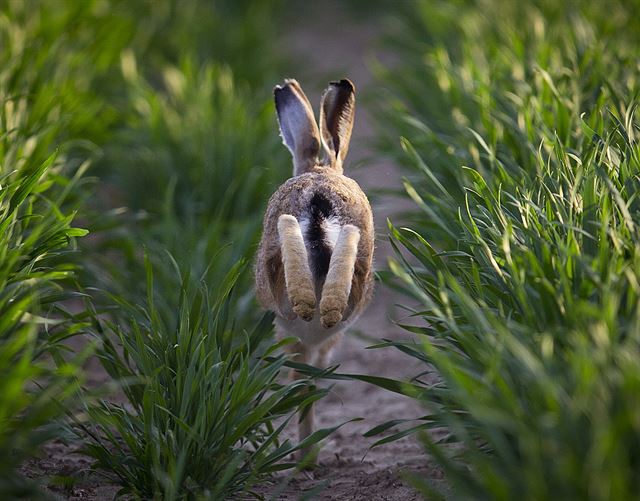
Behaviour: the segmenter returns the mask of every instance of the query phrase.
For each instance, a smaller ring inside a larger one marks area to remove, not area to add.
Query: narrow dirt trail
[[[364,420],[345,425],[328,439],[319,456],[319,468],[310,473],[301,473],[294,477],[285,489],[275,487],[262,492],[268,499],[297,500],[315,486],[324,485],[324,489],[310,498],[321,500],[408,500],[421,499],[419,495],[402,480],[400,471],[416,472],[438,483],[443,474],[431,463],[416,438],[410,437],[369,450],[375,439],[363,437],[363,433],[376,425],[391,419],[417,417],[424,414],[424,410],[412,400],[364,383],[354,382],[338,382],[333,388],[331,394],[317,405],[316,414],[319,427],[329,427],[359,416]],[[306,3],[294,13],[290,31],[282,35],[281,49],[297,61],[283,77],[292,77],[299,80],[313,105],[317,108],[322,90],[328,82],[346,76],[356,84],[356,120],[345,170],[348,175],[356,179],[366,192],[376,188],[396,188],[400,186],[400,176],[394,166],[380,159],[372,158],[371,141],[375,133],[372,114],[358,97],[364,93],[374,97],[373,79],[367,64],[368,57],[372,57],[379,32],[374,19],[358,20],[339,2]],[[366,350],[374,342],[365,339],[404,338],[407,334],[390,321],[400,314],[393,305],[407,300],[378,284],[373,302],[363,316],[334,350],[331,363],[340,365],[340,372],[367,374],[391,377],[406,377],[416,375],[422,369],[410,358],[393,349]],[[376,262],[379,269],[385,266],[391,248],[386,242],[386,219],[408,205],[393,198],[376,198],[373,204],[377,236]]]

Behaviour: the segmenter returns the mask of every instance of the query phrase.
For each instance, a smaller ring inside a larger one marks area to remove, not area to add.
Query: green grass
[[[68,255],[73,237],[84,235],[87,231],[72,227],[73,214],[63,214],[60,207],[65,193],[55,181],[55,171],[62,167],[61,159],[52,156],[38,165],[33,163],[35,157],[25,161],[19,170],[3,174],[1,179],[0,206],[0,396],[0,496],[34,495],[35,486],[25,480],[15,471],[17,466],[43,443],[61,433],[65,409],[77,406],[78,376],[86,354],[65,355],[64,340],[77,334],[88,323],[64,309],[64,300],[74,298],[71,280],[75,269]],[[26,145],[19,133],[13,133],[10,149]],[[9,118],[5,108],[4,119]]]
[[[24,479],[16,470],[22,462],[36,453],[43,443],[62,434],[65,415],[78,407],[77,395],[82,377],[81,366],[88,355],[89,347],[79,353],[71,352],[66,340],[80,333],[90,325],[82,312],[73,312],[71,306],[83,298],[75,281],[77,272],[75,239],[86,234],[86,230],[75,227],[76,214],[88,160],[71,141],[78,130],[85,127],[92,112],[74,57],[65,50],[64,41],[55,37],[39,23],[39,15],[23,3],[12,2],[4,5],[0,14],[0,205],[0,453],[0,497],[37,496],[37,484]],[[60,17],[52,15],[49,27],[55,27]],[[43,51],[40,42],[45,38],[51,43]]]
[[[2,391],[0,398],[0,489],[2,497],[39,496],[37,482],[27,482],[16,471],[23,461],[33,455],[47,440],[64,436],[64,418],[79,407],[78,393],[82,379],[81,365],[87,358],[90,346],[76,354],[65,340],[86,330],[90,323],[79,307],[84,299],[77,282],[78,260],[75,239],[87,231],[73,227],[86,187],[84,179],[91,155],[80,139],[100,132],[94,121],[103,108],[103,100],[89,91],[90,77],[103,71],[109,52],[95,42],[93,30],[65,30],[77,15],[90,15],[90,2],[51,9],[42,2],[6,2],[0,11],[0,199],[0,367]],[[87,72],[80,53],[93,61],[92,72]],[[94,57],[98,51],[103,58]]]
[[[453,495],[478,499],[633,499],[639,491],[640,431],[637,393],[640,386],[639,230],[640,214],[637,197],[640,167],[637,66],[639,33],[633,6],[625,3],[557,5],[548,1],[514,5],[483,1],[463,3],[417,3],[401,18],[403,29],[393,45],[403,56],[396,71],[378,74],[389,92],[383,120],[402,133],[402,153],[384,138],[379,147],[407,167],[406,193],[419,207],[405,227],[390,226],[392,241],[399,251],[390,264],[396,281],[421,304],[412,313],[422,326],[405,328],[419,335],[415,343],[387,343],[424,362],[426,372],[437,372],[437,384],[421,383],[421,376],[404,392],[425,401],[428,411],[418,430],[448,429],[447,439],[437,443],[428,433],[421,434],[429,451],[446,470]],[[424,481],[414,479],[426,494],[438,496]]]
[[[50,153],[54,124],[32,123],[34,110],[29,100],[10,91],[5,84],[0,84],[0,93],[5,97],[0,110],[0,449],[0,496],[34,495],[34,485],[24,480],[16,471],[17,466],[41,445],[61,432],[61,419],[67,410],[77,405],[78,377],[85,354],[66,355],[64,340],[75,335],[89,324],[80,316],[67,311],[65,301],[79,296],[74,281],[75,268],[72,256],[75,238],[86,234],[86,230],[73,227],[74,214],[68,207],[67,200],[76,187],[82,168],[74,174],[72,164],[62,153]],[[0,75],[0,82],[15,76],[10,67],[5,67]]]
[[[274,344],[271,340],[272,316],[266,315],[249,331],[238,328],[232,292],[244,266],[238,264],[217,287],[208,286],[203,279],[198,283],[176,269],[182,284],[177,312],[167,315],[157,303],[151,264],[147,261],[148,298],[145,305],[132,305],[118,299],[120,322],[95,320],[107,330],[101,336],[102,340],[114,339],[117,343],[108,342],[101,354],[102,362],[114,380],[123,382],[128,405],[117,404],[106,400],[87,408],[87,421],[78,423],[89,438],[86,451],[98,460],[97,465],[117,477],[123,488],[120,492],[143,498],[181,499],[198,498],[220,499],[246,490],[272,472],[296,466],[283,460],[300,447],[287,441],[281,442],[279,436],[298,408],[322,397],[329,390],[309,389],[309,381],[299,380],[292,383],[281,383],[278,378],[287,359],[282,353],[269,357],[284,343]],[[327,435],[330,430],[321,430],[307,440],[311,445]],[[177,267],[177,263],[166,262],[164,266]]]

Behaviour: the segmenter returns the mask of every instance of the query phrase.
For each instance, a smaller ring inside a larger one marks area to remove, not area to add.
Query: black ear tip
[[[274,94],[289,89],[291,83],[291,79],[285,79],[283,83],[281,84],[275,85],[274,90],[273,88]]]
[[[273,90],[275,96],[278,97],[279,94],[284,97],[286,96],[293,95],[296,91],[296,89],[301,93],[300,85],[298,84],[297,80],[290,78],[285,78],[283,84],[276,85]]]
[[[344,78],[339,81],[336,81],[330,82],[330,85],[338,87],[342,90],[346,90],[355,93],[355,86],[352,81],[346,78]]]
[[[274,87],[274,97],[277,105],[283,105],[291,100],[293,96],[293,92],[289,85],[282,86],[278,85]]]
[[[355,91],[355,86],[351,80],[344,78],[346,79],[341,79],[340,82],[341,86],[349,88],[353,91]]]

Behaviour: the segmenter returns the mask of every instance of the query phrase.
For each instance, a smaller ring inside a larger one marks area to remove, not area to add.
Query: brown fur
[[[374,244],[374,232],[372,212],[367,198],[355,181],[345,176],[333,172],[328,168],[318,166],[311,172],[289,179],[275,192],[269,201],[263,224],[263,237],[258,251],[256,267],[256,288],[259,301],[263,307],[277,312],[282,311],[281,302],[283,297],[284,269],[281,265],[280,243],[278,238],[277,223],[280,215],[288,214],[298,218],[303,216],[310,199],[316,191],[322,193],[331,201],[343,224],[351,224],[359,228],[361,232],[350,301],[353,306],[352,310],[358,310],[357,304],[369,302],[373,289],[373,279],[372,268]]]

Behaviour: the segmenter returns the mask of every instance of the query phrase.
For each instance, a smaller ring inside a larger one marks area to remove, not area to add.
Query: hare
[[[355,92],[353,84],[345,79],[330,83],[321,100],[319,131],[310,103],[296,80],[286,79],[284,85],[274,88],[276,110],[283,142],[293,156],[293,177],[284,183],[270,198],[263,222],[263,233],[256,261],[256,293],[261,306],[276,313],[276,331],[279,337],[294,336],[300,340],[292,348],[297,361],[325,367],[327,355],[343,333],[363,311],[371,298],[374,284],[372,268],[374,245],[374,231],[372,211],[366,196],[355,181],[343,175],[343,162],[348,150],[354,120]],[[313,432],[313,410],[309,409],[299,422],[299,439],[303,440]],[[324,150],[324,161],[319,160],[321,142]],[[301,452],[303,457],[312,457],[308,449]]]

